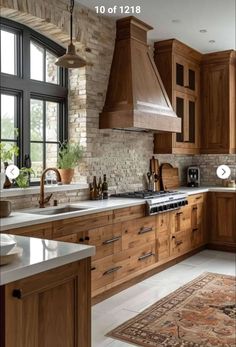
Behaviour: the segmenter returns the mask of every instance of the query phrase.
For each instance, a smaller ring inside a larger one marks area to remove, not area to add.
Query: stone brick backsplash
[[[223,185],[223,181],[217,177],[216,172],[218,166],[223,164],[228,165],[231,169],[231,179],[232,179],[236,180],[236,154],[229,155],[205,154],[203,155],[197,155],[192,157],[192,164],[195,165],[199,166],[201,170],[201,185],[219,186]]]
[[[81,143],[84,147],[84,158],[76,170],[75,181],[80,182],[91,181],[94,175],[99,177],[106,173],[111,192],[141,189],[145,186],[145,176],[149,168],[149,162],[153,152],[153,134],[139,133],[114,130],[99,130],[99,114],[102,110],[104,104],[113,53],[115,36],[115,23],[114,19],[97,15],[92,11],[76,3],[74,15],[74,40],[78,53],[85,58],[89,64],[84,68],[70,70],[69,77],[69,140]],[[1,16],[17,21],[28,26],[55,41],[65,47],[69,41],[69,23],[68,0],[1,0]],[[233,172],[231,176],[235,178],[235,172],[236,156],[203,155],[199,156],[173,155],[156,155],[160,163],[167,162],[179,168],[181,184],[186,185],[186,170],[189,165],[200,165],[203,185],[218,185],[223,183],[215,176],[216,167],[223,163],[230,165]],[[24,208],[37,206],[37,196],[32,195],[31,197],[25,197],[23,203],[21,198],[13,198],[15,208],[20,207]],[[69,191],[68,194],[62,193],[55,194],[60,202],[68,202],[72,200],[88,198],[83,193],[77,192],[72,197]]]
[[[78,190],[71,190],[67,192],[54,192],[52,197],[48,206],[53,205],[53,200],[57,200],[59,205],[60,204],[73,203],[77,201],[80,201],[89,199],[89,190],[87,189],[80,190],[76,189]],[[13,211],[22,209],[33,208],[38,208],[39,206],[39,194],[31,194],[33,195],[17,196],[9,197],[3,199],[6,199],[12,202],[12,207]]]

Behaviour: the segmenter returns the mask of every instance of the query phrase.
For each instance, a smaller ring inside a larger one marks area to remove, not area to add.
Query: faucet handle
[[[49,202],[53,194],[52,193],[46,197],[44,201],[45,204]]]

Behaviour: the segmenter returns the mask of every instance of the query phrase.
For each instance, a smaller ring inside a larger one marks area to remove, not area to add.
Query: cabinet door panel
[[[227,65],[221,65],[213,64],[208,66],[203,67],[203,71],[202,75],[203,79],[203,109],[202,136],[202,144],[204,149],[214,149],[220,151],[229,148],[229,78]]]
[[[5,300],[5,327],[6,331],[5,342],[5,346],[14,347],[73,347],[82,346],[87,347],[91,346],[90,341],[90,297],[91,293],[90,282],[90,259],[86,259],[66,265],[7,284],[4,288]],[[14,291],[19,293],[14,295]]]
[[[211,235],[212,241],[220,242],[225,243],[236,243],[236,193],[229,194],[231,193],[212,193],[213,211],[212,210],[213,220],[213,226]]]

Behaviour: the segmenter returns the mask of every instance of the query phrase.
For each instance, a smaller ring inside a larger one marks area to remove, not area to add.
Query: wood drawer
[[[122,250],[124,250],[136,247],[140,247],[144,245],[155,241],[156,221],[155,215],[150,217],[145,217],[134,221],[124,222],[122,225]]]
[[[203,203],[204,199],[204,194],[195,194],[188,197],[188,203],[189,205],[199,203]]]
[[[104,258],[103,258],[94,262],[92,262],[91,270],[92,286],[92,291],[93,291],[100,288],[105,286],[113,282],[115,273],[121,269],[121,266],[114,265],[113,256],[109,256]]]
[[[16,235],[26,236],[39,238],[52,239],[52,223],[43,223],[45,224],[40,224],[24,227],[19,228],[15,229],[11,229],[6,231],[3,232],[5,233],[10,233]]]
[[[108,211],[108,212],[93,214],[82,216],[81,216],[74,218],[70,218],[53,222],[53,237],[55,238],[83,231],[86,231],[90,229],[110,224],[112,223],[112,211]]]
[[[119,224],[111,225],[107,226],[90,230],[86,233],[89,239],[88,244],[90,245],[94,245],[96,248],[96,255],[92,257],[92,261],[97,260],[108,256],[121,251],[122,249],[122,240],[121,242],[122,235],[121,224],[117,223]]]
[[[114,210],[113,213],[113,220],[115,223],[129,220],[134,219],[140,218],[145,216],[145,204],[142,205],[134,206],[126,208],[118,209]]]
[[[113,257],[114,264],[117,266],[121,266],[121,269],[114,274],[114,280],[118,280],[127,276],[146,267],[155,263],[157,258],[156,251],[156,246],[155,241],[144,245],[138,248],[131,248],[123,251],[118,254],[115,254]]]
[[[78,243],[78,234],[74,233],[75,234],[72,234],[56,238],[54,239],[57,241],[69,242],[74,243]]]
[[[171,256],[175,255],[177,256],[191,249],[190,238],[190,231],[182,231],[177,234],[173,234],[171,237],[170,244],[170,250]]]

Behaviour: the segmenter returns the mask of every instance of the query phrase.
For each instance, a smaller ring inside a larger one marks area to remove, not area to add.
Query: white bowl
[[[15,247],[16,243],[16,242],[10,235],[4,234],[0,234],[0,255],[2,256],[7,254]]]

